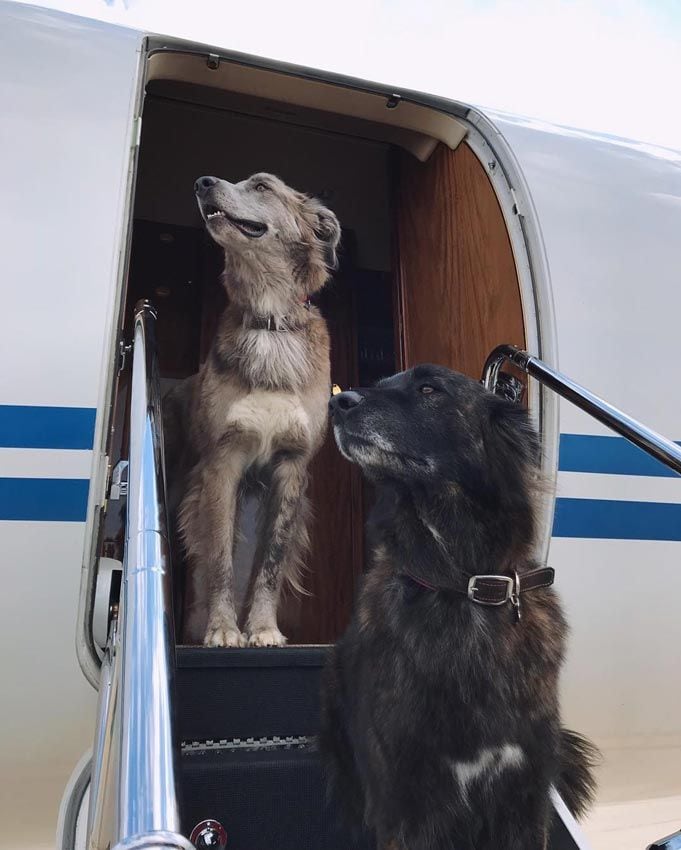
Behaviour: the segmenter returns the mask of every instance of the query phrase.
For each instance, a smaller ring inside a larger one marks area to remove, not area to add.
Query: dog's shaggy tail
[[[562,729],[560,747],[560,763],[559,774],[556,784],[556,789],[575,818],[581,818],[594,802],[596,791],[596,784],[594,769],[600,761],[600,752],[588,739],[568,729]]]

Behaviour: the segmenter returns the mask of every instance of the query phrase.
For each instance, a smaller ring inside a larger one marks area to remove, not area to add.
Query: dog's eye
[[[429,394],[434,393],[435,389],[434,387],[430,385],[425,384],[420,387],[420,392],[423,394]]]
[[[263,183],[258,183],[255,187],[256,191],[260,192],[264,192],[269,190],[269,186],[267,184]]]

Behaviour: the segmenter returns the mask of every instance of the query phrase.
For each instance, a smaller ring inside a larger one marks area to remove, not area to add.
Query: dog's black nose
[[[194,190],[197,195],[201,194],[217,183],[218,179],[214,177],[210,176],[203,176],[198,178],[194,185]]]
[[[329,410],[332,415],[338,412],[345,412],[358,405],[364,401],[364,397],[353,391],[346,391],[331,397],[329,404]]]

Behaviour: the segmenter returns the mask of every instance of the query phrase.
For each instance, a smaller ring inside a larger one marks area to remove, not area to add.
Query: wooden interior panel
[[[398,163],[397,246],[399,279],[398,304],[402,366],[406,368],[416,363],[429,362],[444,365],[479,379],[486,357],[497,344],[510,343],[524,347],[525,340],[520,294],[516,270],[506,226],[494,191],[482,165],[467,144],[463,143],[454,151],[441,144],[426,164],[400,153]]]
[[[287,593],[281,604],[279,620],[282,630],[291,643],[317,644],[334,642],[347,626],[351,611],[356,579],[362,568],[363,517],[361,476],[359,470],[341,457],[329,427],[324,443],[311,464],[308,496],[312,504],[313,518],[310,529],[311,547],[307,559],[303,584],[309,595],[303,596]],[[326,319],[331,339],[331,381],[345,388],[356,384],[357,366],[356,314],[354,292],[355,276],[349,264],[345,264],[326,289],[315,299]]]

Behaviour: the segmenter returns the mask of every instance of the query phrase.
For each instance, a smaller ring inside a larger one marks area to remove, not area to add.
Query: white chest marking
[[[257,435],[259,443],[254,460],[268,458],[272,454],[273,445],[277,439],[289,434],[298,442],[302,439],[310,440],[310,425],[309,418],[299,399],[295,394],[282,392],[253,391],[232,405],[228,411],[227,424],[233,424],[244,430]]]
[[[476,759],[471,761],[450,761],[450,766],[454,775],[458,782],[462,797],[466,798],[471,784],[479,780],[488,781],[498,775],[504,770],[512,768],[519,768],[525,761],[525,756],[521,747],[516,744],[505,744],[501,747],[485,748],[480,750]]]

